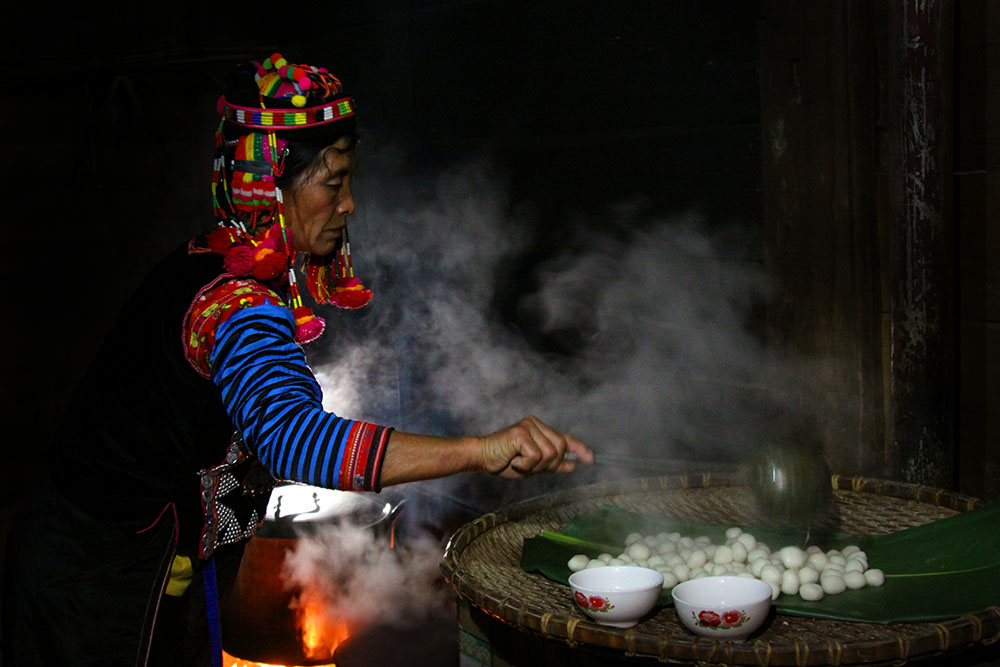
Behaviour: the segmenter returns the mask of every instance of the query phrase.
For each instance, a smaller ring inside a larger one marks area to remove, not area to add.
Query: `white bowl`
[[[653,569],[631,566],[609,566],[582,570],[570,575],[569,582],[576,605],[587,615],[600,624],[623,628],[633,627],[656,603],[664,580],[661,573]]]
[[[722,639],[743,640],[760,627],[767,615],[771,602],[772,588],[767,582],[751,578],[730,576],[715,576],[693,579],[680,583],[671,590],[679,620],[690,630],[699,635]]]

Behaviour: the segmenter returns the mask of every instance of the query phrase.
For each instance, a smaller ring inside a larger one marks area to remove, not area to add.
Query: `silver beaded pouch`
[[[208,559],[219,545],[231,544],[251,538],[265,518],[270,493],[276,481],[246,446],[239,432],[233,434],[224,463],[200,471],[201,500],[204,516],[204,521],[199,546],[199,558]]]

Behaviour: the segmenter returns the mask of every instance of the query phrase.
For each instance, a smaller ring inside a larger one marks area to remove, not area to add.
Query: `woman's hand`
[[[520,478],[528,475],[546,472],[571,472],[578,462],[592,465],[595,456],[586,445],[569,435],[557,432],[535,417],[527,417],[513,425],[486,436],[453,438],[423,435],[393,431],[388,443],[380,477],[382,486],[432,479],[465,472],[488,472],[506,478]],[[573,460],[564,459],[565,454],[573,454]]]
[[[523,419],[513,425],[479,439],[482,455],[482,467],[484,471],[505,478],[520,478],[528,475],[547,472],[569,472],[574,470],[577,461],[589,464],[594,463],[594,455],[586,445],[570,435],[556,431],[536,417],[531,416]],[[568,453],[575,455],[573,461],[563,458]]]

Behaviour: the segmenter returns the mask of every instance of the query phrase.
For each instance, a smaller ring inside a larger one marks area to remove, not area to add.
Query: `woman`
[[[275,478],[346,490],[377,491],[388,485],[476,470],[511,478],[538,473],[572,471],[574,464],[562,457],[569,451],[584,463],[594,460],[587,446],[532,417],[485,437],[448,438],[402,433],[384,426],[341,417],[322,410],[320,390],[300,346],[321,335],[324,322],[304,305],[293,265],[297,256],[305,256],[305,283],[316,302],[356,309],[372,297],[353,274],[346,223],[355,206],[351,189],[355,166],[354,105],[337,78],[323,68],[290,64],[277,53],[263,62],[239,66],[221,99],[213,191],[218,226],[206,236],[180,247],[156,266],[129,301],[80,386],[59,441],[12,533],[4,591],[4,667],[35,665],[208,665],[212,624],[205,615],[232,582],[244,542],[259,524]]]

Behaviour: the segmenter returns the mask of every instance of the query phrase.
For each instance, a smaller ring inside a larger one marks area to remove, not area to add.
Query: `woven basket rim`
[[[636,626],[627,630],[609,627],[507,598],[501,600],[489,595],[485,584],[460,566],[461,553],[480,536],[505,522],[515,522],[542,510],[602,496],[635,492],[740,486],[744,483],[738,473],[713,472],[707,473],[638,478],[582,486],[524,500],[488,514],[462,526],[450,537],[441,564],[442,573],[458,594],[488,614],[525,632],[577,646],[583,644],[631,656],[655,657],[661,661],[760,665],[865,664],[898,664],[979,644],[992,644],[1000,639],[1000,606],[991,606],[977,613],[940,622],[900,624],[890,638],[861,641],[840,641],[831,637],[827,642],[723,641],[681,633],[653,633]],[[985,505],[981,499],[942,489],[883,479],[832,474],[831,489],[852,494],[870,494],[925,503],[960,513]],[[801,617],[787,616],[789,623],[805,622]]]

